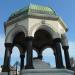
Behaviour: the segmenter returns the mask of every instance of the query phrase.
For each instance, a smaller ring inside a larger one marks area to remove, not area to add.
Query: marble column
[[[62,47],[64,51],[65,60],[66,64],[66,68],[69,69],[71,69],[70,60],[69,55],[69,50],[68,52],[69,48],[68,40],[66,34],[62,34],[61,37],[62,37],[61,41]]]
[[[54,45],[55,53],[56,64],[56,68],[63,68],[64,66],[63,65],[62,56],[60,43],[60,39],[55,39],[53,40],[54,44],[53,42]]]
[[[26,37],[25,41],[26,39],[25,43],[26,41],[26,47],[27,55],[26,64],[25,68],[28,69],[33,69],[33,53],[32,49],[34,49],[32,47],[33,37],[29,37],[31,36],[27,37]]]
[[[65,57],[66,67],[67,69],[71,69],[70,61],[68,49],[69,49],[69,46],[63,46],[62,49],[63,47]]]
[[[10,70],[10,61],[12,50],[13,45],[10,43],[5,43],[5,51],[4,62],[2,70],[2,72],[9,72]]]
[[[38,51],[38,59],[42,60],[43,56],[42,55],[42,51],[40,51],[42,50]]]
[[[58,56],[56,50],[54,50],[55,61],[56,63],[56,68],[59,68],[58,60]]]
[[[20,56],[21,62],[20,67],[21,71],[24,67],[24,62],[25,54],[21,54]]]

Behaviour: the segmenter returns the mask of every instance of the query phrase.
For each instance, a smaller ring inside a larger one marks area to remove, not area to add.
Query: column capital
[[[33,40],[33,37],[32,36],[29,36],[25,37],[25,39],[26,41],[31,40]]]
[[[62,46],[63,50],[68,50],[69,48],[69,46]]]
[[[15,46],[11,43],[5,43],[5,47],[12,47]]]
[[[57,38],[53,39],[54,44],[56,42],[61,42],[61,39],[60,38]]]
[[[5,43],[6,50],[9,50],[10,52],[11,54],[12,52],[13,44],[11,43]],[[7,49],[7,48],[8,48],[9,49]]]

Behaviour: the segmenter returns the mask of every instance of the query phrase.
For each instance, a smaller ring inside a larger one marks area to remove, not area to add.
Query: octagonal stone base
[[[9,75],[8,72],[1,72],[0,75]]]
[[[27,70],[22,70],[21,75],[74,75],[74,72],[70,70],[64,69],[25,69]]]
[[[22,70],[21,74],[19,75],[74,75],[74,72],[70,70],[64,69],[27,69],[25,70],[26,69]],[[3,72],[1,73],[0,74],[1,75],[13,75],[11,74],[6,73],[8,72]]]

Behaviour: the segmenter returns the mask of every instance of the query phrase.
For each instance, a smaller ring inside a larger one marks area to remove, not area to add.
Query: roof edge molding
[[[30,4],[30,5],[25,7],[21,9],[16,11],[10,15],[9,20],[10,20],[20,15],[25,14],[27,15],[29,13],[35,13],[37,15],[38,14],[51,15],[56,15],[55,11],[50,7],[39,5],[34,4]]]

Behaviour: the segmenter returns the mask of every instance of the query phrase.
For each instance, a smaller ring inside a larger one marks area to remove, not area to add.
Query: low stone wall
[[[22,70],[21,75],[74,75],[74,72],[70,70],[64,69],[25,69],[27,70]]]

